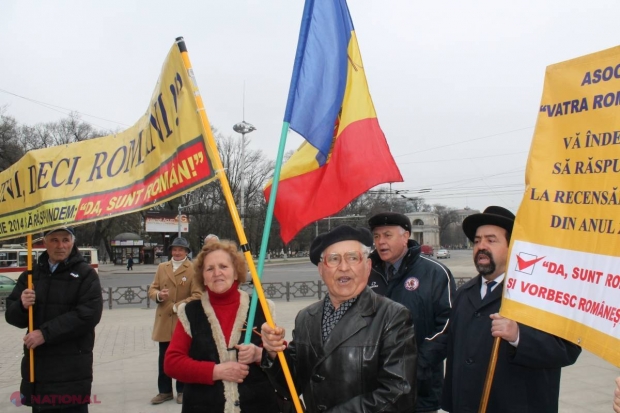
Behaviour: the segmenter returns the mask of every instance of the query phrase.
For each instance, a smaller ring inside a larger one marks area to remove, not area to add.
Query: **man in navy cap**
[[[350,412],[411,412],[415,403],[416,387],[416,345],[410,312],[403,306],[372,292],[366,285],[371,268],[368,256],[373,238],[367,229],[343,225],[317,237],[311,245],[310,256],[311,262],[318,266],[319,273],[328,290],[326,298],[300,311],[296,318],[292,341],[286,346],[284,329],[280,327],[272,328],[266,323],[261,327],[264,351],[262,365],[276,389],[284,394],[289,394],[275,351],[284,351],[292,376],[309,412],[329,411]]]
[[[581,348],[563,339],[500,316],[498,312],[500,308],[510,240],[515,217],[509,210],[498,206],[490,206],[482,213],[470,215],[462,223],[464,234],[474,243],[473,256],[478,275],[459,289],[455,297],[453,311],[448,329],[448,350],[442,408],[451,413],[478,411],[495,336],[501,338],[495,372],[486,413],[535,413],[539,412],[552,413],[558,411],[558,404],[561,367],[573,364],[581,352]]]
[[[382,212],[371,217],[368,222],[373,234],[375,249],[370,256],[372,263],[372,271],[369,278],[369,286],[374,291],[406,306],[412,312],[418,351],[417,386],[417,400],[414,412],[436,412],[440,408],[441,394],[443,385],[444,367],[443,362],[446,356],[447,346],[447,338],[442,333],[446,330],[452,307],[452,300],[456,289],[454,279],[448,268],[434,260],[421,254],[421,246],[417,241],[410,239],[411,223],[408,217],[400,213],[392,212]]]
[[[21,366],[22,378],[20,389],[24,404],[32,406],[33,412],[46,411],[58,411],[74,413],[88,412],[93,376],[93,350],[95,338],[95,327],[101,319],[103,305],[101,287],[97,273],[86,261],[76,247],[73,229],[68,227],[61,227],[50,230],[44,237],[46,251],[40,255],[38,262],[33,269],[33,290],[27,287],[27,271],[21,274],[14,289],[6,300],[6,322],[23,329],[28,328],[28,308],[33,307],[34,330],[24,336],[24,355]],[[29,383],[30,349],[34,349],[34,384]]]

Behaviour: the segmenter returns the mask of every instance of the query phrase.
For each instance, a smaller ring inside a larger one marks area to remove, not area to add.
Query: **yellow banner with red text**
[[[172,199],[214,180],[213,158],[205,137],[194,94],[197,90],[184,66],[179,49],[175,43],[171,49],[163,66],[161,74],[145,115],[133,126],[121,133],[60,146],[31,151],[9,168],[0,173],[0,240],[37,233],[56,226],[80,224],[145,209]]]
[[[526,171],[526,190],[515,222],[501,314],[507,317],[574,342],[620,367],[620,266],[620,190],[620,46],[606,50],[550,66],[546,70],[542,100]]]

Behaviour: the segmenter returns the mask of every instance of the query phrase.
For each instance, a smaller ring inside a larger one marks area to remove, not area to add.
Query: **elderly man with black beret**
[[[442,334],[446,329],[452,308],[452,300],[456,289],[454,279],[448,268],[434,260],[421,254],[421,245],[411,238],[411,223],[408,217],[400,213],[392,212],[382,212],[371,217],[368,222],[373,234],[375,249],[371,255],[372,269],[368,285],[375,292],[402,304],[410,310],[413,315],[418,352],[417,385],[417,397],[415,412],[437,412],[440,406],[444,372],[444,361],[447,349],[447,337]]]
[[[451,413],[478,411],[495,336],[501,338],[493,382],[488,402],[486,413],[549,413],[558,412],[558,404],[561,368],[573,364],[581,353],[581,348],[563,339],[503,317],[499,315],[510,242],[515,216],[507,209],[497,206],[489,206],[483,213],[470,215],[462,223],[464,234],[474,243],[473,256],[475,266],[479,274],[459,289],[455,297],[453,310],[448,329],[448,350],[442,408]]]
[[[284,351],[297,390],[303,397],[308,412],[411,412],[415,403],[416,391],[416,367],[417,353],[411,314],[404,306],[373,293],[366,285],[371,269],[368,256],[373,238],[367,229],[343,225],[317,237],[311,245],[310,260],[318,267],[319,273],[328,290],[326,298],[300,311],[296,318],[292,341],[286,345],[284,328],[262,324],[262,335],[264,350],[262,365],[277,390],[286,394],[287,389],[276,352]]]

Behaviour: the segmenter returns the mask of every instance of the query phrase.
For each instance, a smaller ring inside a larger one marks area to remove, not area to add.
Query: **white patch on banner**
[[[516,240],[512,248],[511,264],[507,272],[505,298],[564,317],[590,327],[610,336],[620,338],[620,257],[616,257],[562,249]],[[612,272],[604,270],[611,268],[618,269]]]

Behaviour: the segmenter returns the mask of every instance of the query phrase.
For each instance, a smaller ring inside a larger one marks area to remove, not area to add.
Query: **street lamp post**
[[[244,121],[238,123],[233,126],[233,130],[238,133],[242,134],[242,144],[241,149],[240,170],[240,211],[242,227],[244,227],[245,201],[244,199],[245,195],[244,168],[245,166],[245,135],[257,129],[253,125],[248,123]]]

